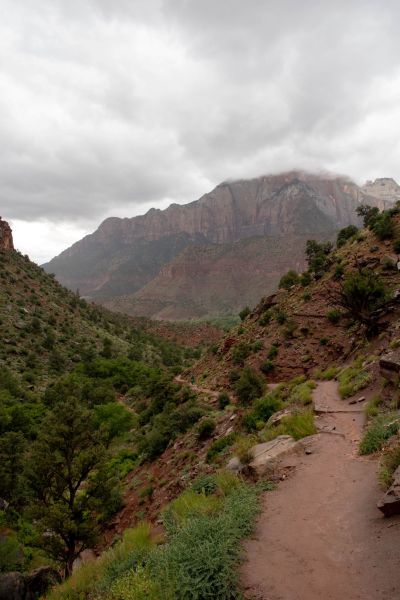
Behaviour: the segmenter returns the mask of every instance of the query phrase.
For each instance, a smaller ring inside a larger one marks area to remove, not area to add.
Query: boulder
[[[258,477],[262,477],[269,474],[277,467],[280,460],[292,452],[296,452],[299,448],[299,443],[294,440],[291,436],[282,435],[269,442],[258,444],[251,449],[253,457],[252,461],[249,464],[249,469]]]
[[[12,572],[6,573],[0,576],[0,600],[35,600],[45,594],[50,587],[61,581],[59,573],[53,568],[49,566],[45,566],[37,569],[26,575],[18,572]]]
[[[379,363],[380,371],[383,376],[388,379],[398,379],[400,371],[400,348],[391,351],[381,356]]]
[[[26,582],[24,575],[18,572],[11,572],[0,575],[0,600],[26,600],[27,590]]]
[[[395,515],[400,514],[400,465],[394,473],[393,478],[393,482],[391,486],[387,492],[379,502],[377,506],[380,511],[387,517]]]
[[[283,418],[291,415],[293,411],[289,408],[285,408],[275,413],[268,419],[267,423],[267,427],[271,426],[275,426],[279,425]]]

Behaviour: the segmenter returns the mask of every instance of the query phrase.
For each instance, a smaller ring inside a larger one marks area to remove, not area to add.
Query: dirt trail
[[[400,518],[384,519],[375,506],[382,493],[377,484],[377,461],[357,456],[357,447],[363,424],[363,412],[354,412],[359,406],[350,406],[339,398],[335,382],[321,382],[315,392],[315,404],[330,411],[348,409],[349,412],[329,412],[316,418],[319,427],[328,429],[333,426],[344,435],[322,434],[315,436],[311,455],[298,457],[294,475],[281,483],[276,491],[264,494],[263,511],[258,523],[255,538],[246,542],[245,547],[247,559],[242,568],[242,581],[247,597],[265,600],[400,600]]]
[[[194,392],[202,394],[205,394],[209,396],[213,399],[215,399],[219,396],[219,392],[207,388],[201,387],[184,379],[180,376],[179,375],[175,377],[175,382],[182,384],[191,388]]]

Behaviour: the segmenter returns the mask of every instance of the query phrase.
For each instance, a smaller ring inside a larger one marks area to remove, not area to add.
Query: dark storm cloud
[[[396,138],[400,123],[400,38],[397,31],[400,13],[397,2],[352,1],[228,0],[47,0],[36,3],[20,0],[0,0],[0,212],[16,220],[62,222],[93,225],[109,214],[136,214],[151,204],[190,201],[223,179],[250,176],[294,167],[337,170],[361,179],[382,175],[399,176],[400,149]]]

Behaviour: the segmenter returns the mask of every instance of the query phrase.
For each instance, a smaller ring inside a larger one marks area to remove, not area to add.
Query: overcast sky
[[[326,169],[350,175],[358,182],[383,175],[400,179],[400,5],[399,1],[334,0],[79,0],[0,0],[0,214],[12,223],[17,247],[41,263],[94,229],[107,215],[131,216],[145,212],[152,206],[164,207],[173,202],[185,203],[197,198],[223,180],[275,172],[293,168]]]

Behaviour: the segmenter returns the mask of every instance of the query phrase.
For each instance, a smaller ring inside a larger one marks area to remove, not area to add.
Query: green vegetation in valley
[[[258,490],[256,486],[245,485],[232,474],[223,472],[201,479],[170,504],[164,513],[163,519],[166,530],[166,540],[153,539],[149,525],[142,524],[132,530],[127,530],[121,542],[106,552],[94,562],[85,564],[69,579],[50,594],[47,600],[80,600],[91,595],[99,600],[204,600],[211,598],[218,600],[229,600],[240,597],[238,586],[238,564],[240,560],[240,540],[251,533],[256,515],[259,509]]]

